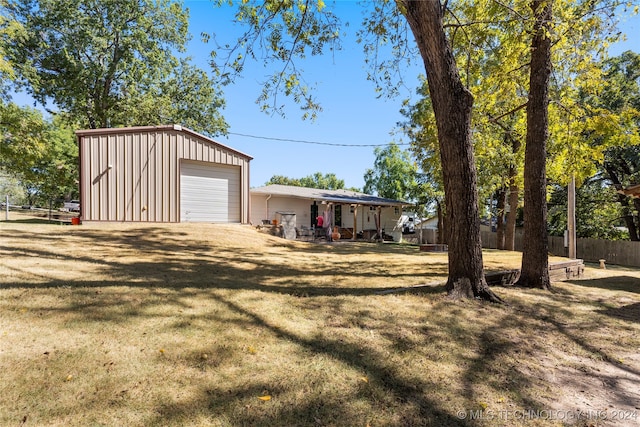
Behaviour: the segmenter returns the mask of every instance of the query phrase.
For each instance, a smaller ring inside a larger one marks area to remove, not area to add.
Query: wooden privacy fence
[[[607,264],[612,264],[633,267],[640,267],[640,242],[624,241],[614,241],[595,239],[585,239],[579,238],[576,243],[577,257],[588,262],[598,262],[603,258]],[[564,246],[564,237],[549,236],[549,253],[553,255],[567,257],[569,249]],[[495,232],[486,231],[482,231],[481,236],[483,247],[493,249],[497,248],[497,237]],[[522,251],[522,233],[517,231],[516,235],[515,248],[518,251]]]

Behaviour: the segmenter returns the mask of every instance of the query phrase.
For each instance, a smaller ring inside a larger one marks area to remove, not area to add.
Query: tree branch
[[[514,113],[526,107],[527,107],[528,103],[525,103],[511,110],[496,117],[490,117],[489,120],[494,123],[498,124],[497,121],[502,118],[506,116]]]

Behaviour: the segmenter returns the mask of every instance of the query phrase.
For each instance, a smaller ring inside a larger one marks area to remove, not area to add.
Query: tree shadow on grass
[[[623,275],[615,276],[604,278],[600,278],[576,280],[565,281],[574,285],[595,288],[599,288],[609,290],[613,290],[622,291],[640,294],[640,279],[637,277]]]
[[[443,403],[429,397],[430,393],[437,385],[423,378],[407,378],[400,373],[402,368],[389,363],[383,353],[335,338],[319,335],[309,338],[287,330],[272,322],[266,317],[245,308],[220,293],[216,293],[214,298],[249,323],[267,331],[279,340],[293,344],[314,355],[322,355],[367,375],[367,382],[347,396],[321,396],[317,399],[307,398],[293,406],[280,407],[272,411],[254,411],[232,414],[231,425],[273,426],[278,425],[343,425],[363,416],[363,414],[354,414],[349,408],[348,402],[362,400],[380,411],[390,410],[399,412],[398,416],[405,421],[399,425],[414,426],[463,426],[467,423],[443,408]],[[252,384],[241,390],[224,390],[224,386],[211,385],[200,393],[199,399],[204,399],[207,406],[213,409],[225,411],[236,405],[239,400],[252,400],[258,404],[256,397],[268,390],[275,395],[283,395],[290,391],[270,383]],[[167,421],[168,416],[178,421],[186,417],[194,402],[185,402],[181,404],[172,403],[168,411],[162,410],[158,419],[150,420],[149,425]],[[362,418],[363,425],[368,419]]]
[[[604,308],[600,310],[602,314],[630,322],[640,323],[640,302],[638,302],[615,308],[611,307]]]
[[[101,230],[73,231],[72,242],[99,250],[103,247],[116,247],[124,254],[139,252],[150,258],[126,263],[117,258],[97,257],[88,253],[74,254],[73,261],[93,264],[100,270],[109,271],[109,281],[93,280],[89,277],[61,280],[42,277],[38,281],[3,284],[0,288],[37,288],[68,287],[72,289],[65,307],[39,309],[71,313],[95,321],[110,321],[124,324],[137,316],[171,316],[175,313],[147,314],[145,309],[155,305],[167,310],[189,308],[182,297],[193,296],[212,299],[236,315],[237,319],[216,318],[214,313],[207,320],[227,325],[250,325],[265,331],[283,342],[292,343],[312,354],[319,354],[367,374],[369,387],[360,387],[347,396],[332,396],[328,399],[308,400],[273,411],[233,413],[234,425],[280,425],[279,419],[299,420],[298,425],[318,425],[316,418],[334,421],[327,424],[340,425],[344,419],[354,420],[345,402],[361,399],[371,407],[402,412],[398,425],[468,425],[449,409],[450,404],[438,400],[436,391],[448,384],[438,384],[437,373],[410,378],[403,374],[402,367],[389,362],[384,352],[328,335],[320,334],[312,338],[284,328],[264,314],[245,308],[237,301],[230,299],[228,290],[254,291],[308,298],[308,307],[331,304],[335,313],[341,313],[345,303],[340,297],[368,297],[384,288],[368,286],[342,286],[322,279],[339,278],[336,271],[354,275],[362,283],[414,276],[405,272],[380,268],[342,257],[329,265],[290,265],[268,259],[269,254],[238,246],[225,252],[216,250],[215,242],[177,240],[183,233],[162,228],[147,227],[117,233]],[[527,391],[531,381],[526,375],[516,371],[509,379],[497,376],[503,371],[496,369],[502,357],[517,351],[517,342],[501,334],[505,326],[518,329],[526,323],[526,317],[503,317],[478,335],[470,331],[452,310],[452,315],[438,318],[434,325],[409,329],[420,333],[406,336],[385,329],[393,319],[381,323],[376,331],[391,341],[390,348],[400,352],[423,348],[425,353],[436,360],[439,352],[476,345],[480,349],[475,357],[455,356],[468,365],[465,375],[467,401],[479,401],[481,387],[504,388],[517,395],[520,403],[532,408],[541,406]],[[220,384],[205,384],[190,402],[166,401],[157,408],[157,418],[151,418],[147,425],[163,425],[188,419],[192,407],[207,408],[211,411],[234,407],[244,399],[254,399],[268,386],[258,381],[251,382],[228,392]],[[66,253],[55,245],[61,240],[48,235],[49,248],[1,248],[2,255],[57,260]],[[344,318],[345,327],[371,328],[370,314],[359,311]],[[343,247],[336,249],[319,246],[304,248],[306,255],[321,257],[328,253],[353,254],[353,250]],[[446,262],[435,264],[436,273],[425,272],[420,281],[442,279],[438,269],[446,269]],[[147,296],[133,302],[125,289],[133,287],[145,289]],[[485,315],[482,303],[471,302],[461,310],[476,309],[479,316]],[[435,286],[410,291],[417,293],[445,293],[441,287]],[[191,365],[198,363],[193,353],[176,362]],[[216,363],[224,363],[233,356],[220,352]],[[187,323],[182,320],[171,325],[178,330]],[[273,391],[286,394],[286,390],[269,387]],[[30,238],[15,233],[12,238]],[[532,312],[531,316],[544,317],[541,313]],[[114,309],[126,305],[126,310]]]
[[[67,255],[65,248],[57,245],[58,237],[36,236],[49,242],[46,248],[6,247],[0,248],[1,256],[47,259],[62,262],[61,257],[65,257],[66,261],[87,263],[97,266],[98,272],[106,272],[110,278],[103,281],[95,281],[88,277],[65,280],[44,280],[40,282],[19,282],[1,284],[0,288],[33,288],[67,286],[92,287],[118,286],[151,287],[174,289],[192,288],[209,289],[238,289],[289,294],[303,297],[353,295],[369,295],[386,288],[363,286],[344,286],[340,284],[340,275],[358,278],[365,284],[380,277],[384,280],[410,278],[416,275],[350,258],[343,258],[339,255],[358,254],[361,248],[341,249],[331,263],[292,265],[272,259],[268,254],[248,248],[237,247],[223,252],[217,249],[215,243],[184,241],[171,238],[185,234],[152,227],[118,233],[93,230],[89,233],[75,233],[70,244],[89,247],[97,252],[106,247],[118,249],[124,257],[141,252],[147,259],[123,263],[120,258],[98,257],[90,253]],[[434,263],[422,274],[421,279],[438,278],[446,269],[446,263]],[[317,246],[305,250],[321,259],[326,255],[336,255],[332,250]],[[12,267],[15,274],[28,273],[28,267],[19,267]],[[12,235],[8,233],[6,237],[28,239],[28,235]]]
[[[11,224],[11,223],[26,224],[33,224],[52,225],[59,226],[66,225],[70,225],[70,220],[64,223],[59,219],[51,219],[53,220],[46,219],[30,218],[28,219],[23,219],[7,221],[0,221],[0,223]]]
[[[626,405],[628,408],[614,407],[619,410],[637,408],[638,391],[632,390],[622,384],[631,381],[637,383],[640,379],[640,370],[620,360],[619,355],[611,354],[600,341],[593,342],[589,340],[587,331],[597,328],[602,327],[602,322],[596,315],[585,320],[572,324],[573,315],[570,311],[561,309],[552,303],[539,303],[534,305],[526,305],[518,304],[516,308],[521,319],[542,319],[545,323],[547,332],[557,332],[567,339],[568,343],[576,345],[589,356],[584,358],[594,364],[594,368],[589,370],[588,381],[600,389],[602,384],[607,384],[606,391],[612,399],[620,405]],[[564,368],[567,386],[573,386],[576,391],[580,390],[582,382],[587,381],[579,367],[573,367],[569,364],[563,368],[555,364],[547,367],[552,375],[554,369],[560,370]],[[601,302],[602,309],[595,312],[614,317],[618,317],[618,309],[606,308],[604,302]],[[637,313],[640,309],[640,302],[632,305],[629,309]],[[612,335],[607,338],[615,343],[619,337]],[[598,363],[606,365],[606,369],[597,368]],[[557,376],[562,376],[561,371]]]
[[[526,328],[526,321],[514,313],[510,311],[491,326],[483,329],[477,340],[479,348],[477,355],[469,365],[464,375],[465,386],[465,394],[469,401],[477,403],[476,409],[493,411],[494,414],[506,409],[498,402],[487,401],[480,391],[483,385],[499,391],[511,402],[515,402],[520,406],[515,409],[526,410],[537,410],[548,409],[538,398],[533,396],[533,382],[531,376],[526,374],[516,361],[521,357],[529,357],[524,353],[533,351],[523,344],[523,340],[516,335],[518,331]],[[532,341],[530,336],[527,340]]]

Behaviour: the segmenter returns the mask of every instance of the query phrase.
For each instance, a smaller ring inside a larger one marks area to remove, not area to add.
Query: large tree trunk
[[[471,116],[473,97],[461,82],[455,61],[443,27],[443,8],[439,1],[424,1],[396,0],[404,13],[414,35],[424,63],[436,121],[443,173],[446,213],[448,222],[447,233],[449,275],[446,288],[449,295],[454,298],[481,298],[497,302],[501,300],[489,288],[484,278],[478,207],[477,182],[471,137]]]
[[[632,221],[634,229],[634,236],[636,240],[634,241],[640,241],[640,237],[638,234],[638,227],[640,224],[638,212],[640,212],[640,199],[636,198],[632,198],[632,203],[634,207],[632,214]],[[630,236],[631,238],[631,230],[629,230]]]
[[[438,201],[437,203],[438,229],[437,244],[446,244],[447,233],[445,232],[446,228],[446,220],[440,201]]]
[[[636,210],[640,207],[636,198],[631,202],[629,197],[621,193],[617,193],[617,198],[622,208],[623,218],[626,224],[629,233],[630,241],[639,241],[640,237],[638,234],[638,230],[636,225],[636,221],[633,213],[634,207]],[[623,186],[614,168],[605,166],[605,169],[616,190],[622,190]],[[629,205],[633,204],[633,208]]]
[[[524,192],[524,232],[521,276],[516,285],[546,289],[551,287],[548,266],[547,206],[546,201],[546,147],[548,136],[548,84],[551,71],[551,41],[548,35],[552,17],[552,0],[532,0],[531,7],[536,19],[534,24],[531,51],[529,94],[527,108],[527,130],[525,151]]]

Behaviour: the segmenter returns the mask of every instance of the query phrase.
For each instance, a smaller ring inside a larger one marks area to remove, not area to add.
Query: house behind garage
[[[362,234],[366,237],[375,234],[379,226],[384,233],[393,237],[394,241],[402,241],[402,208],[410,204],[405,201],[384,198],[348,190],[328,190],[282,185],[268,185],[251,189],[251,220],[254,224],[280,222],[285,221],[287,217],[295,217],[295,226],[298,231],[315,227],[317,216],[328,210],[330,214],[330,222],[332,226],[337,226],[344,237],[349,238]]]
[[[83,221],[188,222],[249,223],[249,165],[252,157],[179,125],[81,130],[76,132],[78,140],[80,157],[80,177],[81,217]]]

